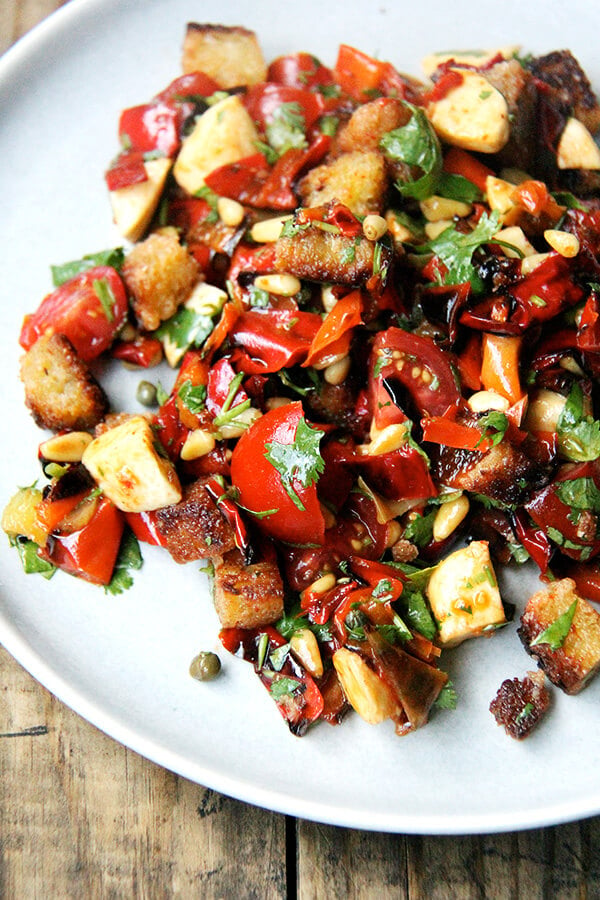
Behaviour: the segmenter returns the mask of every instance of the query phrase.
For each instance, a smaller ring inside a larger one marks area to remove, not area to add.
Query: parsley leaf
[[[176,366],[181,360],[188,349],[193,346],[200,347],[213,330],[214,324],[212,316],[196,312],[192,307],[181,306],[171,318],[163,322],[155,333],[157,338],[162,341],[166,348],[171,348],[167,356],[171,365]]]
[[[270,146],[281,156],[286,151],[291,148],[304,149],[307,145],[305,134],[305,120],[301,105],[295,101],[283,103],[274,110],[272,120],[266,127],[266,136]]]
[[[403,537],[421,547],[423,547],[430,543],[433,537],[433,524],[436,514],[435,510],[426,515],[416,514],[409,521],[406,527]]]
[[[305,507],[297,493],[295,486],[297,484],[304,488],[311,486],[316,482],[324,470],[324,462],[319,451],[319,443],[325,432],[310,426],[302,416],[298,424],[293,444],[285,444],[277,441],[267,442],[265,457],[279,473],[282,485],[284,489],[297,508],[301,511],[305,511]]]
[[[478,187],[465,177],[457,174],[442,172],[438,181],[436,188],[436,193],[443,197],[467,203],[472,203],[481,199],[481,192]]]
[[[280,634],[289,641],[294,633],[308,628],[313,632],[319,642],[327,642],[332,640],[331,627],[329,623],[319,624],[315,624],[309,621],[308,617],[304,614],[299,604],[288,612],[284,612],[284,616],[275,623],[275,627]]]
[[[569,632],[575,614],[577,603],[577,598],[563,614],[562,614],[533,640],[529,646],[535,646],[541,644],[548,644],[553,651],[561,648]]]
[[[560,500],[567,505],[579,509],[590,510],[597,514],[600,514],[600,491],[591,477],[581,477],[557,483],[556,488],[556,492]]]
[[[445,709],[456,709],[458,697],[455,689],[451,681],[447,681],[437,698],[434,705],[438,708]]]
[[[133,585],[133,578],[129,570],[139,570],[142,566],[143,562],[138,540],[132,531],[127,531],[122,540],[112,578],[110,582],[105,588],[105,592],[114,595],[121,594]]]
[[[426,198],[433,193],[442,169],[442,155],[439,140],[422,109],[405,102],[412,115],[407,124],[385,134],[380,142],[380,146],[389,160],[401,161],[408,165],[419,167],[423,173],[418,179],[406,182],[396,182],[396,187],[401,194],[419,200]]]
[[[483,288],[483,283],[472,262],[473,255],[480,246],[490,241],[499,228],[499,218],[498,213],[495,209],[490,216],[483,213],[474,229],[466,234],[461,233],[451,225],[436,238],[432,240],[421,249],[426,252],[430,252],[439,257],[447,269],[444,280],[444,284],[460,284],[470,282],[474,292],[481,292]]]
[[[399,600],[399,604],[403,607],[402,614],[412,629],[421,634],[427,639],[432,640],[436,637],[437,631],[437,627],[424,598],[422,591],[413,583],[407,581],[404,586],[402,594]]]
[[[593,461],[600,456],[600,422],[584,414],[583,391],[580,383],[574,382],[566,402],[557,423],[557,431],[561,453],[568,459],[575,462]]]

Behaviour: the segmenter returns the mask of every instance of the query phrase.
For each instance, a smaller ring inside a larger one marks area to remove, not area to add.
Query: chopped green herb
[[[101,304],[104,315],[109,322],[114,322],[114,310],[116,303],[116,299],[110,285],[106,279],[94,279],[93,284],[93,289]]]
[[[303,689],[302,682],[290,677],[283,676],[272,681],[269,687],[271,695],[275,700],[280,700],[290,696]]]
[[[178,397],[190,412],[195,415],[201,413],[205,408],[206,395],[207,390],[205,385],[199,385],[193,386],[189,379],[182,383],[178,391]]]
[[[290,498],[299,510],[304,511],[305,507],[298,495],[295,485],[299,485],[304,488],[310,486],[315,483],[324,470],[324,462],[319,451],[319,444],[324,432],[312,427],[301,417],[298,424],[293,444],[284,444],[276,441],[266,444],[266,451],[265,456],[279,473],[282,485]]]
[[[458,700],[456,691],[451,681],[449,679],[445,684],[437,698],[434,705],[439,708],[444,709],[449,709],[451,710],[456,709]]]
[[[295,101],[280,104],[273,112],[271,121],[266,127],[266,134],[269,145],[281,156],[286,151],[291,148],[304,149],[307,145],[305,133],[305,120],[301,105]]]
[[[426,116],[424,110],[409,103],[404,104],[413,114],[406,125],[385,134],[380,142],[380,146],[387,158],[393,161],[399,160],[411,166],[417,166],[423,174],[415,180],[406,182],[396,182],[396,187],[402,195],[419,200],[424,199],[433,193],[442,169],[442,156],[440,144],[437,136]]]
[[[57,265],[51,266],[52,281],[54,286],[58,287],[81,273],[98,266],[110,266],[119,271],[124,261],[125,256],[123,248],[119,247],[101,251],[91,254],[85,255],[80,259]]]
[[[110,583],[105,588],[105,592],[113,595],[117,595],[122,593],[133,585],[133,578],[129,571],[134,570],[139,570],[142,566],[143,562],[138,540],[131,530],[127,530],[122,540],[114,570]]]
[[[31,540],[20,538],[11,538],[11,543],[17,550],[25,574],[40,574],[48,580],[54,575],[56,568],[53,564],[41,558],[38,554],[38,545]]]
[[[438,236],[419,249],[419,252],[428,252],[432,253],[440,258],[447,270],[444,279],[444,284],[460,284],[469,282],[474,292],[479,294],[483,289],[483,283],[472,261],[472,257],[476,250],[484,244],[490,242],[499,227],[499,219],[498,212],[494,210],[489,216],[484,212],[472,232],[465,234],[459,232],[454,226],[450,226]]]
[[[531,642],[530,646],[536,646],[542,644],[548,644],[553,651],[560,649],[562,647],[571,627],[577,606],[577,598],[563,614],[562,614],[544,630]]]

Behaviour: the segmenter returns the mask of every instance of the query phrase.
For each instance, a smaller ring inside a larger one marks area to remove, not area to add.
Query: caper
[[[157,389],[155,385],[146,380],[142,380],[137,387],[136,396],[137,401],[144,406],[151,407],[157,405]]]
[[[200,681],[208,681],[214,679],[219,673],[221,669],[221,663],[217,654],[210,651],[202,651],[195,656],[190,665],[189,672],[192,677]]]

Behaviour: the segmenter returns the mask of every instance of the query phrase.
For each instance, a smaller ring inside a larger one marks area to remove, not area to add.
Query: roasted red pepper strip
[[[174,156],[180,145],[179,133],[181,122],[181,112],[175,103],[162,101],[156,101],[147,104],[125,109],[121,114],[119,122],[119,136],[124,146],[131,150],[145,153],[157,151],[169,157]]]
[[[445,172],[460,175],[470,181],[478,187],[481,192],[485,194],[487,177],[496,174],[488,167],[466,150],[456,147],[451,147],[445,155],[443,166]]]
[[[163,354],[162,343],[157,339],[141,335],[131,341],[125,341],[119,342],[112,348],[111,355],[115,358],[145,368],[151,367],[156,365],[162,360]]]
[[[228,498],[225,491],[222,480],[215,476],[209,479],[205,484],[206,489],[225,518],[233,528],[236,545],[245,557],[250,547],[250,543],[246,527],[239,510],[235,503]]]
[[[250,374],[260,374],[277,371],[304,361],[313,340],[321,324],[321,318],[316,314],[290,309],[265,309],[264,311],[254,310],[242,313],[234,324],[230,335],[232,342],[244,351],[234,351],[232,357],[238,369]]]
[[[157,546],[166,546],[165,539],[157,527],[156,514],[153,510],[148,512],[134,513],[125,513],[125,520],[135,535],[140,541]]]
[[[40,554],[43,558],[69,573],[98,584],[108,584],[112,576],[119,549],[125,523],[123,513],[115,507],[113,503],[105,497],[101,497],[89,523],[79,530],[66,535],[54,535],[44,550],[40,550]]]
[[[359,290],[355,290],[340,299],[329,312],[323,321],[310,346],[309,353],[302,366],[313,366],[317,365],[329,356],[339,354],[341,349],[340,339],[345,339],[346,353],[349,348],[352,329],[362,323],[362,305],[361,294]]]
[[[148,180],[148,174],[144,165],[144,157],[142,152],[138,151],[127,151],[120,154],[114,161],[105,174],[105,180],[109,191],[116,191]]]

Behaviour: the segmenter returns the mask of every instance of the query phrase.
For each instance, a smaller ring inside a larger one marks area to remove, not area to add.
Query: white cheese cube
[[[257,152],[256,145],[259,137],[254,124],[238,95],[231,95],[210,107],[198,118],[191,134],[184,140],[173,169],[174,176],[178,184],[189,193],[193,194],[203,186],[206,175],[222,165],[233,163]]]
[[[485,153],[498,153],[508,141],[510,132],[508,107],[505,98],[482,74],[468,70],[461,71],[462,79],[461,83],[451,89],[442,97],[429,103],[426,110],[428,118],[440,138],[450,144],[464,149]]]
[[[134,242],[140,239],[147,228],[158,205],[172,162],[167,158],[159,158],[143,163],[148,177],[146,181],[137,183],[117,190],[111,191],[109,195],[112,208],[114,222],[120,233],[125,239]]]
[[[147,420],[142,416],[132,416],[127,421],[103,433],[89,444],[82,457],[83,463],[106,496],[123,512],[140,512],[153,510],[180,502],[182,495],[179,480],[173,465],[156,448],[156,438]]]
[[[596,170],[600,169],[600,149],[585,125],[576,118],[571,117],[567,121],[560,138],[557,150],[557,164],[559,169],[579,169]]]
[[[439,630],[439,642],[445,646],[454,646],[469,638],[475,637],[505,622],[505,615],[490,556],[487,541],[475,541],[466,547],[455,551],[437,565],[429,580],[427,588],[427,597]]]
[[[499,57],[510,59],[520,51],[520,45],[510,45],[505,47],[486,50],[486,49],[445,51],[429,54],[421,60],[421,69],[427,77],[431,77],[436,70],[442,65],[452,61],[458,65],[471,66],[475,68],[483,68]]]

